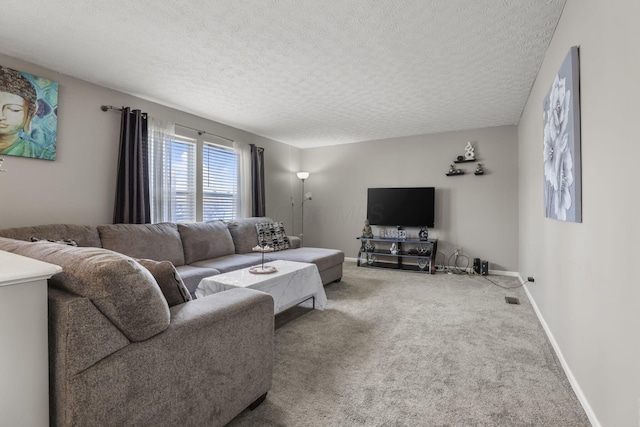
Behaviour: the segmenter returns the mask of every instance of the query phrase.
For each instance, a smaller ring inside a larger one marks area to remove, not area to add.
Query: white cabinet
[[[49,385],[47,309],[47,278],[63,270],[58,266],[11,253],[0,251],[0,425],[25,427],[49,425]]]

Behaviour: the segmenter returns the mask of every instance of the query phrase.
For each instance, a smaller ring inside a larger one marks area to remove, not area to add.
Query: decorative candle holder
[[[278,270],[272,266],[264,266],[264,254],[268,252],[272,252],[275,250],[266,244],[261,246],[259,245],[251,249],[255,252],[259,252],[262,254],[261,261],[261,266],[254,266],[249,269],[249,272],[255,274],[269,274],[274,273]]]

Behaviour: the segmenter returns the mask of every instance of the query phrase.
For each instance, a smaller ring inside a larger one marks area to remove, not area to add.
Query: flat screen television
[[[430,228],[434,228],[434,217],[435,187],[411,187],[409,188],[369,188],[367,202],[367,217],[371,225],[390,226],[420,227],[424,226]]]

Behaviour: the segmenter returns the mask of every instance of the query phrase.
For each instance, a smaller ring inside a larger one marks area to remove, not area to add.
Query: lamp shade
[[[297,176],[299,179],[304,180],[308,178],[310,174],[308,173],[310,172],[297,172]]]

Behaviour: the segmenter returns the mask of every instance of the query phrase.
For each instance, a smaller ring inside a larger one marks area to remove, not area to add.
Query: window
[[[196,220],[196,141],[190,138],[175,136],[163,141],[153,141],[150,145],[150,158],[155,160],[150,166],[151,175],[150,192],[152,199],[152,217],[155,222],[191,222]]]
[[[203,198],[203,220],[206,221],[218,219],[230,220],[238,217],[238,187],[239,167],[238,156],[236,152],[227,148],[205,143],[203,146]]]
[[[239,217],[239,154],[231,148],[203,141],[200,137],[192,138],[186,136],[154,132],[150,132],[150,170],[151,178],[152,218],[153,222],[181,222],[206,221],[219,219],[230,220]]]

